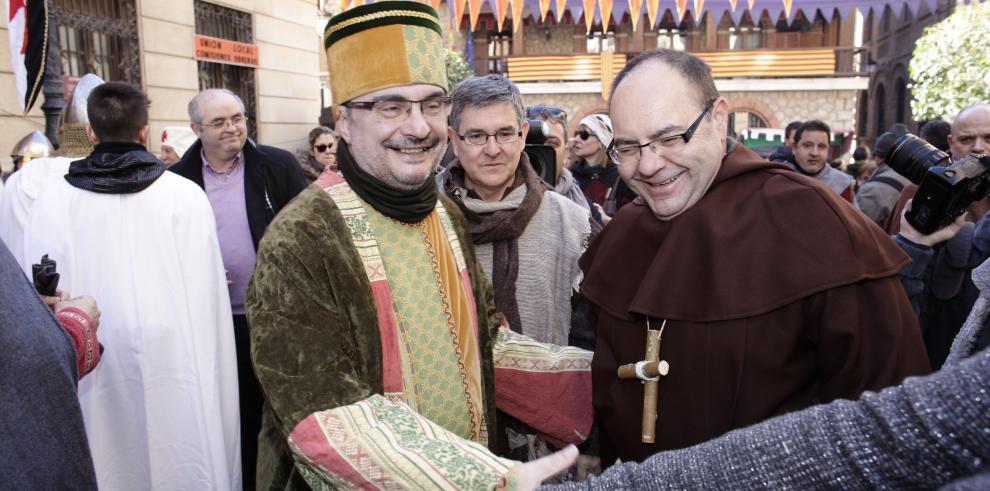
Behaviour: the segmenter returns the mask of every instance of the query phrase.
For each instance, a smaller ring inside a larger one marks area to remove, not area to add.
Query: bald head
[[[671,68],[673,72],[678,74],[685,79],[691,88],[690,95],[699,106],[703,106],[719,97],[719,93],[713,80],[710,67],[702,60],[696,56],[682,51],[663,49],[655,49],[641,54],[632,60],[616,75],[611,88],[613,94],[617,91],[620,85],[638,69],[643,68],[650,72],[655,71],[658,66],[665,65]],[[656,82],[662,84],[662,79]]]
[[[971,153],[984,154],[990,154],[990,104],[983,103],[968,107],[959,112],[952,122],[950,135],[948,137],[949,146],[952,157],[957,160]]]
[[[228,89],[218,88],[213,89],[207,89],[200,92],[192,98],[187,107],[187,110],[190,120],[195,123],[201,123],[204,121],[203,106],[204,103],[227,99],[234,101],[240,106],[242,112],[244,112],[244,104],[240,97]]]

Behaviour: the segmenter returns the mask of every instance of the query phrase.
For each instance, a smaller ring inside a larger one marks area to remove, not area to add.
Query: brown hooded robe
[[[726,157],[711,187],[698,203],[671,221],[659,221],[640,199],[621,210],[590,247],[580,264],[587,275],[581,290],[591,303],[597,330],[597,344],[593,366],[594,405],[600,426],[603,464],[642,459],[659,451],[686,447],[782,413],[896,384],[907,376],[927,373],[929,368],[916,318],[896,275],[908,258],[876,225],[821,183],[762,159],[739,144]],[[617,380],[616,367],[644,359],[647,315],[654,330],[667,318],[659,357],[670,363],[670,374],[660,379],[656,444],[640,443],[643,385],[637,380]]]

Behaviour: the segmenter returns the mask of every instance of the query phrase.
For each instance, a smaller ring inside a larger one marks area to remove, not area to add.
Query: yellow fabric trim
[[[480,349],[474,322],[474,313],[463,285],[458,262],[464,263],[462,257],[459,262],[450,240],[450,234],[456,235],[452,228],[444,229],[450,220],[445,221],[440,217],[446,217],[446,211],[441,203],[437,202],[440,213],[431,215],[424,223],[428,242],[434,247],[436,264],[445,295],[444,302],[449,314],[463,367],[463,371],[472,423],[472,440],[487,444],[487,423],[484,417],[485,404],[482,387]]]
[[[344,28],[364,22],[392,17],[398,17],[402,16],[409,17],[415,17],[431,21],[438,29],[442,29],[435,15],[422,12],[410,10],[392,10],[363,15],[338,23],[331,27],[325,32],[324,41],[332,34]]]

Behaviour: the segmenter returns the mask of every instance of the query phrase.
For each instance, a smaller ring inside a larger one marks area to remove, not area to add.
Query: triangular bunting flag
[[[748,4],[748,9],[751,10],[753,9],[755,2],[755,0],[747,0]]]
[[[558,23],[562,22],[565,13],[566,5],[566,0],[556,0],[556,18]]]
[[[440,4],[441,4],[441,0],[428,0],[428,4],[435,10],[439,10]]]
[[[454,31],[460,30],[461,21],[463,16],[465,0],[450,0],[450,7],[452,14],[452,20],[451,24]]]
[[[350,0],[340,0],[341,13],[345,11],[349,8],[350,4]]]
[[[523,0],[512,0],[512,15],[513,31],[516,32],[520,29],[524,22],[523,19],[523,10],[525,5]]]
[[[788,24],[790,22],[791,18],[791,13],[792,1],[794,0],[782,0],[783,2],[785,15],[788,20]]]
[[[509,6],[509,0],[495,0],[495,13],[498,31],[502,33],[505,19],[507,15]]]
[[[656,26],[657,22],[659,7],[659,0],[646,0],[647,9],[648,17],[650,24],[647,29],[652,29]]]
[[[676,0],[676,7],[678,19],[678,23],[679,22],[683,21],[684,16],[686,12],[686,4],[687,0]]]
[[[641,16],[641,12],[643,0],[628,0],[629,6],[629,13],[634,33],[637,31],[637,26]]]
[[[613,0],[599,0],[599,4],[600,14],[603,32],[607,32],[610,19],[612,14]]]
[[[587,33],[590,33],[593,26],[595,18],[594,11],[596,0],[582,0],[583,4],[583,13],[584,15]]]
[[[705,0],[694,0],[694,6],[693,15],[696,25],[700,25],[701,20],[704,16],[704,8]]]
[[[546,19],[546,15],[551,8],[551,0],[539,0],[540,8],[540,23],[544,22]]]
[[[470,28],[473,32],[476,29],[478,20],[480,13],[481,8],[482,0],[468,0],[468,5],[470,24]]]

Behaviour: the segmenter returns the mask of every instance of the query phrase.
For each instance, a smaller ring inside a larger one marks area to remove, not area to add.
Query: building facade
[[[782,128],[794,120],[822,119],[832,127],[846,151],[856,130],[859,99],[869,88],[869,76],[861,67],[862,16],[855,10],[840,14],[839,10],[805,12],[797,9],[790,20],[779,10],[742,10],[734,15],[708,10],[696,21],[689,10],[679,22],[675,10],[659,11],[655,27],[651,27],[645,7],[635,29],[628,13],[603,25],[597,17],[589,29],[583,14],[575,20],[567,9],[559,21],[552,15],[541,21],[525,8],[520,29],[515,29],[510,14],[500,27],[488,3],[483,6],[476,27],[469,33],[470,18],[466,13],[449,37],[453,48],[468,53],[477,73],[503,73],[519,85],[528,104],[542,103],[567,110],[572,126],[585,115],[606,111],[609,82],[618,70],[638,53],[659,47],[683,50],[698,54],[712,66],[717,86],[731,105],[730,132],[738,135],[751,128]]]
[[[864,22],[863,46],[866,51],[864,68],[871,75],[868,90],[864,91],[859,102],[857,128],[861,141],[872,142],[880,134],[893,125],[899,123],[905,124],[909,130],[916,133],[921,122],[914,119],[911,110],[911,94],[908,67],[915,43],[922,35],[925,28],[946,18],[953,11],[956,2],[952,0],[937,0],[934,10],[925,2],[920,2],[915,12],[906,5],[897,11],[888,6],[879,11],[870,11]]]
[[[158,151],[163,127],[188,125],[187,103],[200,89],[222,87],[234,91],[244,100],[250,120],[250,133],[258,142],[293,150],[305,145],[307,133],[317,122],[320,112],[320,34],[313,24],[318,15],[316,2],[300,0],[263,1],[259,0],[172,0],[167,2],[151,0],[55,0],[49,2],[57,24],[63,80],[68,94],[79,76],[92,72],[107,80],[124,80],[140,85],[151,99],[149,148]],[[9,166],[9,151],[22,136],[36,129],[44,131],[44,117],[40,110],[41,99],[27,116],[22,115],[16,101],[6,19],[0,19],[0,124],[5,129],[0,134],[0,161]]]

